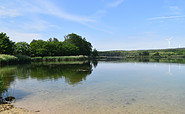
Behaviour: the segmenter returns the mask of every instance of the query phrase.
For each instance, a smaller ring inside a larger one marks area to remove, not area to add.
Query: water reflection
[[[86,80],[86,77],[92,73],[92,64],[97,67],[97,62],[96,65],[90,63],[90,62],[74,62],[72,63],[67,63],[63,64],[59,63],[38,63],[21,65],[11,66],[1,67],[0,70],[0,103],[4,102],[5,98],[8,98],[14,96],[14,91],[18,92],[19,94],[18,98],[15,99],[19,99],[23,98],[20,96],[25,96],[29,94],[31,94],[20,90],[15,89],[16,81],[15,82],[16,79],[21,80],[31,79],[35,79],[39,81],[52,80],[64,79],[66,84],[73,85],[78,84],[81,82]]]
[[[121,58],[109,58],[105,59],[99,61],[103,61],[112,62],[110,61],[115,62],[134,62],[135,63],[140,62],[144,62],[149,63],[147,62],[161,63],[176,63],[185,64],[185,58],[178,59],[174,59],[162,58],[156,58],[158,59],[154,58],[125,58],[127,59]]]
[[[172,75],[171,70],[171,64],[169,63],[168,67],[169,65],[168,74],[171,75]]]
[[[127,113],[137,113],[139,110],[141,114],[148,113],[162,113],[166,111],[166,113],[178,111],[185,112],[184,108],[185,104],[184,102],[185,86],[184,82],[185,78],[183,69],[185,65],[181,64],[182,69],[178,70],[180,65],[166,62],[170,60],[160,60],[159,61],[164,61],[165,65],[157,62],[149,63],[145,61],[125,61],[119,60],[117,61],[108,61],[98,62],[96,61],[81,63],[64,64],[58,63],[37,63],[29,65],[20,65],[0,68],[0,69],[5,81],[9,76],[9,81],[7,85],[15,85],[15,92],[16,101],[15,106],[21,107],[33,110],[39,110],[43,113],[69,113],[73,113],[77,112],[82,113]],[[169,76],[168,72],[173,73],[173,76]]]
[[[92,64],[89,62],[84,62],[86,63],[74,64],[56,64],[50,63],[52,64],[45,63],[30,64],[24,65],[10,66],[2,67],[0,70],[2,77],[2,79],[6,87],[8,87],[13,83],[15,79],[28,79],[28,78],[40,80],[57,80],[61,78],[64,78],[66,83],[70,84],[71,85],[77,84],[82,81],[86,80],[86,77],[92,73]]]
[[[91,74],[92,70],[92,66],[89,61],[88,63],[80,64],[67,65],[63,64],[53,65],[54,64],[49,65],[45,64],[37,65],[31,65],[30,76],[32,78],[34,78],[38,80],[42,80],[51,79],[58,80],[60,78],[65,78],[65,82],[69,84],[76,84],[84,80],[86,80],[86,77]]]

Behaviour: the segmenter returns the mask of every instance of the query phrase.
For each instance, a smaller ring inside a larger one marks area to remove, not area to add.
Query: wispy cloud
[[[171,19],[175,19],[184,18],[185,16],[185,15],[179,15],[177,16],[164,16],[158,17],[148,18],[148,20],[158,20]]]
[[[17,0],[13,0],[10,2],[4,2],[0,1],[0,4],[1,2],[2,6],[0,6],[0,19],[3,17],[9,19],[19,16],[21,18],[25,20],[17,22],[17,20],[14,20],[11,22],[15,24],[17,30],[22,31],[22,33],[19,32],[14,32],[17,37],[12,35],[12,36],[17,38],[23,36],[21,37],[28,35],[28,38],[32,38],[30,37],[35,35],[26,33],[30,31],[32,32],[36,32],[35,31],[39,32],[47,30],[54,26],[59,28],[58,25],[55,24],[55,22],[49,21],[49,20],[42,17],[43,14],[49,16],[57,18],[62,20],[65,20],[74,22],[79,23],[89,28],[100,31],[108,33],[110,33],[111,30],[107,30],[107,28],[103,27],[98,27],[97,24],[98,23],[97,20],[98,20],[97,16],[91,15],[85,15],[73,14],[70,12],[65,11],[65,9],[63,9],[52,2],[47,0],[42,1],[44,0],[39,1],[37,0],[27,1]],[[114,3],[110,4],[111,7],[114,7],[120,4],[123,0],[119,0]],[[11,29],[13,30],[15,27],[11,25]],[[101,11],[103,12],[98,12],[102,14],[105,12]],[[3,28],[1,27],[0,27],[1,30]],[[9,33],[11,32],[13,33],[11,30]],[[25,33],[24,35],[23,33],[24,31]],[[2,20],[3,21],[5,22],[6,21]]]
[[[170,9],[171,14],[176,15],[181,15],[182,11],[180,7],[176,6],[169,6],[169,11]]]
[[[111,34],[114,33],[110,30],[109,30],[98,27],[95,26],[87,23],[84,23],[82,24],[90,28],[100,31]]]
[[[82,16],[71,14],[62,10],[55,5],[48,1],[43,1],[33,0],[32,2],[20,1],[11,1],[15,3],[13,4],[19,4],[17,5],[12,7],[12,9],[8,9],[8,5],[7,7],[0,7],[0,16],[4,16],[15,17],[21,15],[39,14],[44,14],[53,15],[60,18],[72,21],[79,22],[94,22],[95,20],[90,17],[86,16]]]
[[[121,4],[124,0],[117,0],[117,1],[110,3],[106,6],[110,7],[116,7]]]
[[[41,2],[36,2],[39,3],[39,6],[42,6],[40,10],[41,12],[42,13],[43,13],[56,16],[57,17],[68,20],[77,22],[81,23],[82,22],[95,22],[95,20],[93,18],[85,16],[82,16],[71,14],[60,9],[55,5],[50,2],[46,1],[41,1],[43,2],[39,1]]]
[[[0,18],[11,17],[15,17],[20,15],[21,14],[17,11],[19,10],[13,9],[8,9],[2,6],[0,6]]]
[[[4,30],[3,31],[8,34],[6,35],[9,36],[11,40],[16,41],[14,42],[19,42],[23,41],[27,40],[25,41],[29,43],[34,39],[41,39],[43,36],[42,35],[38,33],[24,32],[17,31],[17,30],[6,29]]]

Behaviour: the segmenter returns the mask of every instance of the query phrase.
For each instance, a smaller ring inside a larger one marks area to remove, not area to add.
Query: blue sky
[[[47,40],[51,37],[55,37],[62,41],[64,40],[64,36],[71,33],[75,33],[84,37],[98,50],[126,50],[145,49],[149,49],[168,48],[168,41],[165,39],[172,38],[171,43],[171,47],[185,47],[185,0],[0,0],[0,32],[5,32],[13,41],[17,42],[21,41],[25,41],[29,43],[34,39],[38,39]]]

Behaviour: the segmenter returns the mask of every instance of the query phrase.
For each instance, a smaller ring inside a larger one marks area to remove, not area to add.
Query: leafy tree
[[[157,52],[152,56],[159,56],[161,55]]]
[[[52,56],[56,55],[56,50],[57,52],[56,48],[56,44],[53,42],[46,42],[46,45],[47,55]]]
[[[138,54],[141,56],[149,56],[149,52],[148,51],[144,51],[141,53]]]
[[[9,37],[5,35],[7,34],[2,32],[0,34],[0,54],[13,54],[14,48],[14,41],[13,43],[10,39],[9,41]]]
[[[78,55],[90,55],[92,51],[92,46],[90,42],[87,42],[85,38],[83,38],[80,36],[76,34],[72,33],[73,34],[68,34],[68,35],[63,38],[65,38],[64,42],[68,42],[67,43],[75,45],[77,48],[78,46],[79,51]]]
[[[92,56],[96,57],[97,55],[98,57],[98,52],[95,48],[92,52]]]
[[[77,55],[79,52],[78,46],[77,48],[75,45],[65,42],[62,42],[62,55],[67,56],[73,55]]]
[[[31,56],[39,56],[43,57],[47,55],[47,49],[46,48],[47,42],[46,42],[42,40],[33,40],[30,44],[30,50]]]
[[[28,55],[29,55],[29,51],[30,45],[28,43],[24,42],[19,42],[15,44],[15,54]]]
[[[59,42],[59,40],[58,39],[54,37],[53,39],[51,38],[50,37],[48,41],[51,42]]]
[[[56,54],[60,55],[60,54],[56,52],[60,50],[57,50],[57,45],[61,44],[60,43],[58,39],[56,38],[52,38],[54,39],[50,38],[47,42],[46,47],[47,51],[47,55],[51,56],[58,55]]]

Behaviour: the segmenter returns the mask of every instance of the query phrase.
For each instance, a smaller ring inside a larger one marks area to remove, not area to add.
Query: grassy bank
[[[41,58],[43,57],[32,57],[31,60],[33,62],[53,62],[68,61],[84,61],[89,59],[89,57],[87,56],[49,56],[45,57]]]
[[[31,57],[23,55],[18,55],[16,56],[12,55],[0,54],[0,65],[7,65],[11,64],[26,63],[30,63],[31,61]]]
[[[9,64],[14,64],[18,63],[18,58],[12,55],[0,54],[0,65]]]
[[[32,57],[32,58],[28,56],[22,55],[18,55],[14,56],[12,55],[0,54],[0,65],[5,65],[16,64],[23,63],[38,62],[61,62],[74,61],[72,62],[79,61],[84,61],[89,60],[89,57],[87,56],[55,56],[39,57]]]

